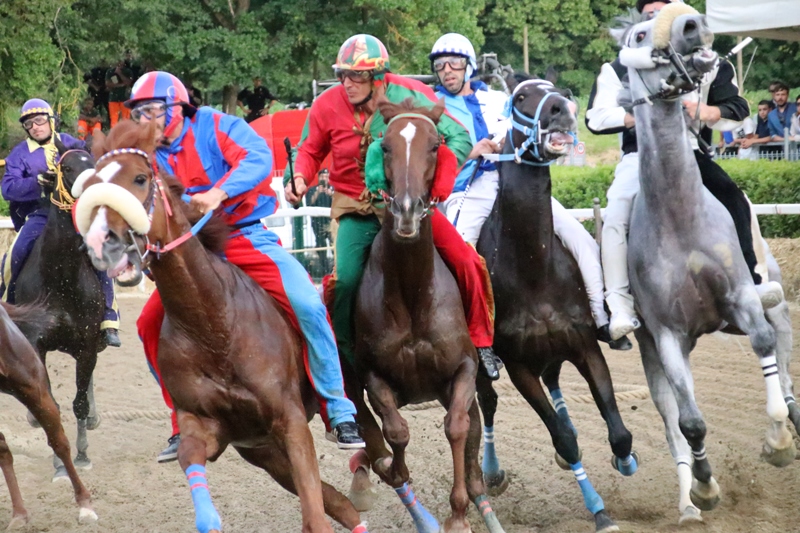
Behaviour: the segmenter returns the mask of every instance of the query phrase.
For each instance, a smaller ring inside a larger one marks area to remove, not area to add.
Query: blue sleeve
[[[6,160],[6,171],[1,186],[3,198],[8,201],[14,201],[18,202],[36,200],[41,196],[41,188],[36,178],[30,176],[26,176],[26,171],[22,157],[22,152],[14,149]]]
[[[272,154],[264,139],[259,136],[243,119],[228,115],[216,114],[213,119],[217,122],[215,130],[216,140],[223,158],[231,168],[214,186],[223,190],[231,198],[254,189],[271,175],[273,161]]]
[[[81,140],[75,138],[68,134],[60,133],[59,135],[62,143],[69,149],[85,149],[85,142]]]
[[[783,137],[784,134],[782,124],[778,118],[776,110],[772,110],[768,115],[768,125],[769,131],[771,136],[778,136]]]

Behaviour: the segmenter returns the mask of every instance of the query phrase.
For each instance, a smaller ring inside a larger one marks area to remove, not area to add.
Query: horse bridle
[[[63,171],[61,167],[61,163],[68,154],[72,152],[84,151],[85,150],[71,149],[60,155],[58,164],[56,166],[56,178],[53,193],[51,193],[50,198],[51,203],[63,211],[68,212],[72,210],[76,200],[71,194],[64,184],[63,177]],[[53,194],[58,193],[59,199],[57,200]]]

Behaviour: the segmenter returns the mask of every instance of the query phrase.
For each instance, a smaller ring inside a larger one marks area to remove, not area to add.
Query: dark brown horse
[[[512,97],[514,128],[506,140],[498,165],[500,176],[498,196],[480,236],[478,251],[485,257],[490,273],[496,301],[495,351],[502,359],[514,385],[543,420],[551,436],[560,467],[572,470],[583,494],[586,506],[594,516],[597,532],[618,531],[617,527],[605,511],[603,501],[592,486],[582,466],[576,431],[570,420],[559,386],[559,375],[563,362],[571,362],[586,380],[602,416],[607,423],[614,467],[627,476],[637,470],[637,460],[631,453],[632,437],[624,425],[615,401],[613,386],[606,362],[599,346],[585,288],[576,262],[554,233],[551,205],[550,163],[570,149],[572,138],[568,133],[576,130],[577,124],[569,101],[551,84],[543,80],[529,80],[517,86]],[[493,425],[497,396],[489,381],[479,380],[478,391],[485,422],[484,474],[489,484],[502,486],[506,480],[495,455]],[[548,387],[555,407],[551,406],[540,380]]]
[[[77,502],[80,508],[79,518],[80,522],[97,521],[97,516],[91,507],[91,496],[79,477],[70,455],[70,446],[61,423],[59,410],[49,391],[49,381],[45,367],[25,335],[36,335],[53,323],[52,317],[40,306],[13,306],[3,303],[0,306],[0,392],[12,395],[24,405],[44,429],[48,442],[54,453],[63,463],[63,467],[72,484]],[[28,522],[29,516],[24,504],[13,467],[13,458],[4,436],[0,432],[0,464],[11,498],[13,513],[8,529],[20,527]]]
[[[409,441],[408,425],[397,409],[405,405],[437,400],[447,409],[444,424],[452,452],[454,475],[450,500],[452,513],[443,526],[446,533],[471,531],[466,516],[469,501],[474,501],[491,533],[503,531],[487,499],[478,459],[480,443],[480,414],[474,399],[478,356],[469,335],[456,281],[434,248],[431,217],[431,194],[440,140],[436,125],[444,109],[443,102],[432,109],[417,108],[408,100],[402,105],[380,102],[380,113],[388,125],[382,144],[387,187],[385,198],[389,204],[379,233],[375,239],[358,293],[355,318],[356,339],[355,364],[359,382],[366,388],[371,405],[382,421],[382,433],[363,400],[363,392],[349,388],[349,395],[356,403],[370,463],[383,481],[393,487],[409,511],[419,533],[439,532],[439,524],[422,506],[408,485],[409,473],[405,461],[405,449]],[[384,436],[392,450],[391,456],[384,443]]]
[[[300,337],[278,305],[253,279],[215,254],[223,248],[229,230],[220,218],[214,218],[204,227],[205,245],[193,237],[167,252],[171,242],[186,234],[201,215],[180,200],[183,189],[175,179],[165,177],[165,188],[150,159],[155,147],[155,129],[124,121],[112,129],[103,146],[95,146],[94,155],[107,154],[90,180],[76,207],[76,218],[97,269],[112,269],[128,278],[142,270],[142,256],[152,243],[159,243],[161,253],[151,252],[145,256],[167,313],[160,333],[159,364],[163,381],[174,402],[182,437],[177,457],[191,484],[198,531],[221,531],[221,522],[205,483],[205,461],[215,461],[231,444],[246,461],[267,471],[279,484],[300,497],[304,532],[333,532],[325,512],[353,532],[367,531],[351,503],[332,487],[321,482],[312,438],[307,423],[319,407],[304,371]]]

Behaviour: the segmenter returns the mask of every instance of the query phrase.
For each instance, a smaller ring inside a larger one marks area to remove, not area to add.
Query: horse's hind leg
[[[24,504],[18,484],[13,466],[13,457],[2,433],[0,433],[0,464],[11,498],[13,512],[11,521],[8,526],[9,530],[22,527],[28,523],[29,518],[28,513],[24,506]]]
[[[87,397],[89,404],[89,413],[87,421],[87,430],[93,430],[98,428],[101,422],[101,418],[96,408],[94,393],[93,373],[90,379],[87,393]]]
[[[582,358],[576,366],[588,384],[596,404],[608,426],[609,438],[613,454],[611,462],[613,467],[625,476],[633,475],[638,470],[638,456],[631,452],[632,446],[632,437],[630,432],[623,423],[615,398],[612,381],[608,367],[602,353],[596,344],[584,353]]]
[[[400,414],[397,405],[393,392],[387,383],[373,373],[369,373],[366,382],[369,400],[373,408],[382,420],[384,437],[391,447],[393,454],[391,464],[387,465],[383,462],[373,463],[373,467],[382,480],[393,488],[407,509],[412,518],[418,533],[439,533],[439,523],[424,507],[418,500],[408,483],[409,475],[405,462],[405,449],[409,440],[409,435],[407,423]]]
[[[486,493],[488,488],[484,482],[484,476],[478,461],[481,427],[478,406],[473,402],[469,410],[469,432],[467,438],[465,451],[466,485],[469,498],[476,506],[490,533],[503,533],[503,529],[492,508]]]
[[[278,445],[258,448],[235,448],[246,461],[256,466],[263,469],[285,489],[293,494],[298,495],[292,476],[288,454]],[[322,482],[322,490],[325,512],[352,533],[367,533],[366,523],[361,521],[359,514],[348,499],[329,484]]]
[[[766,319],[774,328],[776,335],[776,355],[781,389],[789,411],[789,417],[799,435],[800,433],[800,408],[795,400],[791,375],[789,368],[792,354],[792,326],[788,304],[784,301],[780,305],[765,312]]]
[[[562,422],[550,404],[542,387],[539,377],[523,365],[506,363],[507,371],[517,389],[534,409],[540,417],[549,431],[557,454],[568,462],[583,495],[586,508],[594,515],[597,533],[603,532],[618,531],[618,528],[605,511],[604,502],[592,485],[581,463],[577,441],[569,427]]]
[[[489,496],[499,496],[508,488],[509,482],[505,471],[500,466],[495,447],[494,420],[498,402],[498,396],[489,378],[479,373],[476,380],[477,395],[480,408],[484,418],[484,452],[482,462],[483,477]],[[472,415],[470,419],[472,425]]]
[[[664,422],[667,440],[673,457],[676,463],[679,482],[679,509],[681,513],[680,524],[702,521],[700,511],[693,503],[691,495],[692,487],[692,473],[691,469],[692,461],[690,446],[680,429],[678,404],[674,393],[663,367],[654,339],[644,325],[634,332],[639,346],[645,373],[652,399]],[[713,499],[709,502],[715,503]]]
[[[96,352],[89,348],[76,354],[76,394],[73,404],[73,411],[77,420],[77,430],[75,466],[84,470],[91,470],[92,464],[87,453],[89,444],[87,435],[88,421],[91,407],[89,395],[89,390],[92,385],[92,377],[97,359]]]
[[[570,418],[565,400],[564,399],[559,384],[559,380],[562,363],[558,363],[549,366],[542,374],[542,380],[548,389],[556,412],[559,417],[572,431],[577,438],[578,432]],[[569,469],[568,465],[560,465],[562,468]]]

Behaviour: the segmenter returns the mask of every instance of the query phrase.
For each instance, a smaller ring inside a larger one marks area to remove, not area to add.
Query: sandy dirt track
[[[99,429],[89,433],[93,469],[82,474],[100,518],[96,525],[79,525],[70,487],[65,483],[51,484],[51,454],[42,431],[27,426],[24,408],[10,396],[0,396],[0,427],[14,453],[17,473],[32,521],[25,531],[70,532],[151,532],[188,533],[196,531],[188,486],[177,464],[157,465],[155,456],[167,442],[169,427],[160,393],[146,365],[134,323],[144,302],[140,297],[121,298],[123,349],[107,349],[100,357],[95,375],[97,408],[105,417]],[[703,513],[705,524],[687,530],[717,533],[754,532],[800,532],[800,462],[778,470],[758,458],[767,424],[763,379],[747,339],[717,334],[703,338],[694,352],[693,364],[697,396],[709,429],[706,447],[724,498],[716,510]],[[566,366],[561,379],[583,451],[583,464],[622,532],[678,532],[677,479],[663,432],[663,424],[645,390],[646,385],[638,352],[605,351],[618,390],[629,392],[619,405],[643,464],[638,474],[626,479],[611,468],[606,428],[594,404],[581,402],[589,390],[572,366]],[[501,466],[511,473],[511,487],[491,502],[508,533],[589,533],[595,530],[572,474],[556,467],[548,433],[531,408],[524,403],[504,376],[495,431]],[[227,533],[300,531],[299,501],[281,489],[267,474],[248,465],[230,448],[217,463],[208,466],[210,488]],[[441,522],[447,517],[452,471],[450,453],[442,426],[444,410],[403,411],[411,430],[408,462],[418,497]],[[411,521],[392,490],[379,484],[376,508],[364,514],[372,532],[390,531],[414,532]],[[348,455],[323,439],[323,424],[316,418],[311,424],[323,479],[346,493],[349,487]],[[75,424],[70,412],[74,391],[74,364],[69,356],[51,353],[48,365],[56,399],[67,413],[65,425],[74,450]],[[9,521],[12,507],[4,483],[0,480],[0,527]],[[469,515],[474,532],[487,531],[473,508]],[[792,306],[797,343],[800,307]],[[800,361],[794,367],[793,378],[800,378]]]

